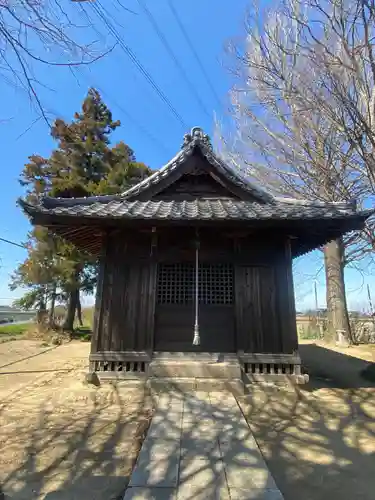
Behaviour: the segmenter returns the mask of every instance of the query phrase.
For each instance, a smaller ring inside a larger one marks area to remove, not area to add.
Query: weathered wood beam
[[[151,361],[151,356],[145,351],[103,351],[90,354],[90,361],[125,361],[123,362],[132,361],[142,361],[147,362]]]
[[[274,353],[269,354],[265,353],[239,353],[238,356],[242,362],[260,364],[301,364],[301,357],[297,354],[281,354]]]

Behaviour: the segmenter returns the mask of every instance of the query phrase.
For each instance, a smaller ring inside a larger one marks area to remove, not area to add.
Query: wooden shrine
[[[193,360],[199,364],[218,362],[222,359],[237,360],[241,373],[254,380],[288,375],[301,382],[292,275],[292,259],[323,245],[347,232],[361,228],[370,212],[357,212],[354,205],[343,203],[325,203],[274,197],[250,181],[243,172],[226,164],[214,153],[208,137],[200,128],[195,128],[185,136],[182,148],[170,162],[135,186],[119,195],[82,198],[43,198],[34,204],[20,202],[34,224],[45,226],[100,259],[100,263],[90,361],[91,370],[106,378],[148,377],[154,360]]]

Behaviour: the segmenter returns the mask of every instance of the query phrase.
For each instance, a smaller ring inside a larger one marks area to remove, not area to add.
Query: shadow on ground
[[[20,342],[1,345],[0,357],[10,359],[9,367],[0,367],[0,485],[8,500],[75,500],[117,500],[125,490],[132,468],[152,414],[152,403],[149,393],[142,388],[131,388],[127,386],[104,384],[99,388],[83,384],[83,375],[86,370],[89,346],[78,341],[42,352],[37,342]]]
[[[374,364],[355,357],[340,353],[315,344],[302,344],[299,348],[303,366],[312,379],[313,383],[305,387],[308,388],[316,389],[319,380],[322,380],[324,385],[345,389],[375,387],[375,381],[369,379],[362,375],[366,372],[373,370]]]
[[[329,498],[338,498],[342,500],[373,500],[375,488],[375,384],[363,378],[361,373],[370,363],[313,344],[299,346],[303,364],[310,374],[310,382],[305,386],[288,390],[267,388],[261,391],[254,389],[241,405],[273,475],[286,500],[325,500]]]
[[[287,500],[325,500],[330,498],[344,500],[373,500],[375,488],[375,385],[360,377],[359,373],[369,363],[313,345],[301,346],[302,361],[312,376],[308,386],[300,388],[253,387],[248,396],[238,401],[255,436],[277,485]],[[37,390],[49,395],[38,408],[34,401],[35,391],[16,392],[0,402],[1,482],[10,500],[120,500],[127,483],[150,417],[150,406],[145,405],[145,395],[125,389],[108,391],[93,389],[87,393],[59,399],[58,386],[51,391],[50,379]],[[225,500],[225,481],[223,470],[206,457],[209,449],[214,459],[218,433],[226,425],[231,438],[239,440],[236,451],[228,447],[226,458],[238,469],[251,466],[258,481],[256,487],[260,495],[267,485],[262,483],[262,469],[255,452],[249,456],[250,432],[243,427],[239,430],[228,417],[224,397],[212,398],[207,406],[207,419],[203,418],[205,409],[192,398],[187,401],[191,425],[184,429],[184,444],[181,449],[178,441],[180,410],[166,403],[155,437],[162,438],[164,450],[149,449],[147,473],[156,486],[164,486],[165,499],[173,498],[168,486],[176,474],[176,463],[165,458],[167,452],[177,455],[184,449],[183,482],[186,486],[185,500],[209,499],[209,493]],[[198,475],[205,479],[206,487],[203,492],[190,484]],[[213,425],[208,414],[214,415],[217,424]],[[153,438],[151,428],[148,438]],[[188,447],[194,441],[194,449]]]
[[[7,500],[30,500],[34,499],[63,500],[116,500],[121,497],[129,479],[132,468],[150,421],[151,411],[150,403],[141,391],[119,391],[114,387],[110,395],[104,391],[104,402],[99,389],[83,406],[81,401],[70,404],[66,401],[60,405],[57,401],[52,408],[47,400],[34,417],[29,415],[29,426],[23,429],[24,416],[20,415],[11,423],[11,413],[7,414],[8,423],[1,430],[1,434],[8,430],[8,436],[12,435],[4,445],[3,454],[9,457],[7,461],[2,459],[1,482]],[[7,403],[3,401],[2,412],[7,412]]]

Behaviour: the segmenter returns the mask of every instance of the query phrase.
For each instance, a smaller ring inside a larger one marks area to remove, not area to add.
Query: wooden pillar
[[[148,298],[148,303],[146,317],[147,317],[146,326],[146,351],[151,355],[154,349],[155,313],[156,298],[157,278],[157,264],[156,259],[152,258],[149,265],[149,271],[148,292],[147,290]]]
[[[103,299],[103,292],[104,278],[106,270],[106,261],[108,242],[108,235],[106,231],[103,235],[103,240],[100,258],[99,261],[99,269],[97,285],[96,290],[96,297],[94,311],[93,326],[93,330],[91,342],[91,353],[95,353],[98,351],[99,339],[101,332],[102,307]]]
[[[235,275],[234,284],[235,288],[234,292],[235,302],[235,315],[236,337],[236,348],[237,352],[241,352],[246,350],[247,346],[246,331],[246,326],[244,323],[244,310],[245,304],[244,300],[245,288],[245,275],[243,267],[242,267],[237,264],[234,267],[234,271]]]
[[[290,237],[288,237],[285,242],[285,262],[287,299],[288,297],[287,312],[288,316],[287,321],[287,329],[288,333],[286,338],[283,338],[283,347],[287,353],[292,352],[298,349],[298,340],[296,320],[295,300],[293,279],[292,264],[291,241]]]

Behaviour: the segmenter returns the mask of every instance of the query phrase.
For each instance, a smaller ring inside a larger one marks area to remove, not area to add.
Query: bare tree
[[[369,169],[365,166],[362,146],[354,141],[354,133],[345,121],[350,108],[342,101],[345,82],[340,65],[334,55],[343,51],[344,39],[339,38],[331,23],[339,3],[342,7],[342,33],[347,35],[348,25],[354,22],[342,0],[282,0],[277,7],[260,12],[254,5],[247,17],[245,46],[232,44],[229,48],[233,73],[237,81],[230,93],[234,132],[228,134],[218,123],[216,134],[222,153],[257,182],[282,195],[312,198],[330,202],[355,200],[360,203],[367,199],[372,185]],[[327,305],[331,332],[342,331],[350,340],[350,327],[345,297],[344,266],[350,259],[363,255],[364,251],[372,247],[372,232],[369,228],[361,240],[351,234],[346,241],[337,240],[328,244],[324,249],[327,289]]]
[[[93,33],[90,25],[84,25],[78,22],[78,5],[69,1],[64,3],[59,0],[0,0],[0,78],[10,85],[23,88],[37,106],[42,116],[48,123],[48,119],[38,94],[38,87],[44,83],[37,79],[40,66],[59,67],[71,67],[89,64],[102,57],[112,49],[106,50],[98,46],[92,37]]]

